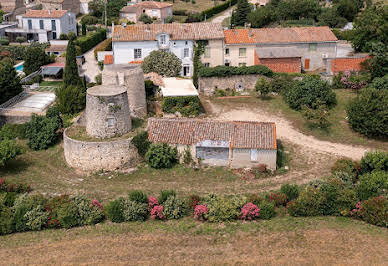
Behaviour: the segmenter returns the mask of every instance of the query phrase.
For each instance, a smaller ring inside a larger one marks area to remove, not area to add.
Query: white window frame
[[[135,48],[134,51],[134,59],[141,59],[142,57],[142,49],[140,48]]]
[[[167,43],[167,37],[164,33],[163,35],[160,35],[160,44],[162,45],[166,45]]]
[[[184,48],[184,58],[189,58],[190,56],[190,49],[188,48]]]
[[[247,49],[248,48],[239,48],[239,57],[246,57]],[[243,51],[245,52],[242,52]]]

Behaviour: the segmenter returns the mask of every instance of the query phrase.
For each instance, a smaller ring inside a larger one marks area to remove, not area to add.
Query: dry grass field
[[[221,1],[203,0],[195,0],[195,4],[193,4],[191,0],[186,2],[187,1],[176,0],[175,1],[173,4],[173,10],[186,10],[192,12],[200,12],[204,10],[208,9],[216,5],[218,5],[222,3]]]
[[[345,218],[332,217],[302,218],[279,217],[272,220],[245,223],[241,222],[214,224],[195,222],[190,217],[179,221],[111,224],[101,224],[91,227],[85,227],[68,230],[50,230],[17,234],[0,237],[0,256],[2,265],[41,264],[78,264],[181,265],[219,265],[242,264],[273,265],[383,265],[388,263],[388,230]]]

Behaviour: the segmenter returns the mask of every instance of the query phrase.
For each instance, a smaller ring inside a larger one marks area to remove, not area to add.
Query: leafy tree
[[[318,15],[319,15],[321,11],[321,7],[318,1],[314,0],[283,0],[278,5],[277,12],[280,19],[286,20],[286,19],[290,20],[294,20],[302,18],[309,18],[316,19]]]
[[[249,3],[248,0],[238,0],[237,5],[236,11],[234,13],[233,11],[232,20],[232,24],[235,26],[244,26],[245,24],[248,20],[248,15],[251,11],[251,8]]]
[[[339,0],[337,4],[335,5],[336,9],[338,15],[345,18],[349,21],[353,21],[360,9],[360,8],[358,5],[357,1],[351,0]]]
[[[59,88],[58,87],[56,91],[57,101],[57,106],[61,114],[73,114],[77,113],[81,111],[85,108],[86,102],[86,89],[81,86],[75,86],[72,85],[68,86],[63,86]]]
[[[91,11],[91,13],[93,16],[100,17],[103,15],[104,9],[104,0],[92,0],[88,5],[88,6]]]
[[[9,59],[5,59],[7,60],[0,61],[0,104],[5,102],[11,98],[22,92],[22,87],[20,82],[20,78],[17,76],[17,72],[13,66],[13,60]]]
[[[84,23],[82,23],[82,35],[84,35],[85,37],[86,33],[86,24]]]
[[[120,10],[125,6],[127,5],[127,0],[109,0],[107,4],[107,16],[110,17],[119,17]]]
[[[155,72],[163,76],[171,77],[178,76],[182,68],[182,62],[175,54],[160,50],[152,51],[144,60],[142,67],[144,72],[147,73],[151,72]]]
[[[248,22],[251,23],[251,27],[255,28],[259,28],[267,25],[276,20],[276,16],[271,6],[266,6],[260,7],[255,10],[248,15]]]
[[[66,87],[71,85],[78,86],[82,83],[79,77],[78,68],[76,60],[76,51],[74,41],[73,39],[69,39],[67,48],[66,53],[66,63],[63,76],[64,82],[64,84]]]
[[[371,46],[371,55],[372,57],[364,61],[364,66],[371,74],[371,78],[373,79],[377,77],[381,77],[385,76],[388,72],[388,47],[381,43],[373,43]]]
[[[59,129],[60,125],[57,118],[53,117],[40,116],[34,114],[31,119],[31,120],[26,126],[26,135],[29,141],[28,144],[29,147],[35,150],[41,150],[46,149],[50,146],[54,144],[57,139],[57,130]]]
[[[384,90],[382,89],[388,90],[388,74],[385,75],[385,76],[373,79],[372,83],[369,84],[369,87],[374,88],[380,90]]]
[[[68,40],[68,38],[67,34],[63,33],[61,33],[59,37],[60,40]]]
[[[145,24],[152,24],[153,22],[151,17],[144,13],[139,17],[139,21],[143,22]]]
[[[132,138],[131,142],[137,149],[140,156],[144,157],[148,150],[151,143],[148,139],[148,135],[147,131],[142,131]]]
[[[259,78],[256,83],[255,88],[255,90],[260,92],[260,96],[263,98],[265,98],[267,96],[271,89],[270,83],[264,78]]]
[[[347,19],[338,15],[337,10],[337,9],[335,6],[330,8],[324,8],[321,13],[318,17],[319,24],[323,26],[328,26],[334,28],[341,28],[345,26],[347,22]]]
[[[44,46],[31,46],[26,49],[24,56],[24,61],[25,59],[23,71],[28,75],[40,69],[40,67],[51,62],[50,57],[45,53]]]
[[[177,150],[178,149],[170,147],[168,144],[165,143],[161,144],[152,144],[147,152],[145,157],[148,165],[152,167],[157,169],[164,168],[171,168],[177,161]]]
[[[0,23],[4,22],[3,21],[3,15],[6,13],[4,11],[0,9]]]
[[[350,102],[347,107],[347,114],[349,119],[349,123],[352,129],[364,135],[372,137],[388,137],[388,90],[379,90],[372,88],[365,88],[359,96],[351,101]]]
[[[20,147],[17,146],[15,141],[14,140],[4,139],[0,141],[0,166],[3,166],[7,163],[6,162],[14,158],[19,154],[21,153],[21,151]]]
[[[325,105],[330,108],[336,104],[336,94],[332,90],[329,84],[325,81],[311,77],[304,77],[303,80],[295,82],[292,86],[285,91],[283,96],[285,100],[292,109],[299,110],[304,106],[310,108],[317,109],[321,105]]]
[[[383,45],[388,46],[388,23],[387,19],[388,15],[388,5],[374,5],[362,12],[359,17],[356,18],[354,22],[354,33],[351,41],[353,46],[356,51],[368,52],[371,48],[371,43],[381,42]]]

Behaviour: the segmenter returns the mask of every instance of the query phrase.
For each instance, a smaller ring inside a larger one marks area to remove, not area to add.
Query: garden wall
[[[137,150],[131,142],[132,138],[100,142],[91,142],[75,140],[68,137],[65,130],[63,135],[64,141],[64,153],[66,161],[69,166],[85,171],[114,170],[122,168],[129,168],[135,166],[139,159]]]
[[[249,91],[254,90],[256,82],[259,77],[265,77],[261,75],[255,75],[236,75],[225,77],[200,77],[198,82],[199,86],[199,91],[207,95],[212,95],[217,88],[219,90],[234,89],[237,91]]]

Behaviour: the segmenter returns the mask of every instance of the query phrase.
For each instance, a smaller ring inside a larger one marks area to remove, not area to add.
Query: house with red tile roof
[[[19,21],[19,27],[17,28],[6,29],[5,33],[6,32],[10,39],[10,41],[14,41],[19,36],[25,37],[27,41],[37,41],[42,43],[58,39],[62,33],[67,34],[71,32],[76,33],[76,21],[75,14],[66,10],[29,10],[23,15]]]
[[[313,71],[326,68],[327,58],[336,56],[337,38],[328,27],[295,27],[293,28],[271,28],[249,29],[232,29],[224,31],[225,39],[224,64],[234,66],[240,66],[244,65],[249,66],[257,64],[262,64],[267,66],[276,72],[300,72],[302,68],[307,71]]]
[[[140,2],[123,7],[120,11],[120,18],[126,19],[132,22],[137,23],[141,15],[145,14],[154,19],[160,21],[164,21],[167,17],[172,16],[172,10],[173,4],[167,2],[147,1],[143,1],[145,2]]]
[[[254,167],[263,164],[272,170],[276,170],[276,153],[277,149],[276,134],[276,127],[275,123],[269,123],[249,121],[226,121],[191,119],[179,119],[149,118],[147,128],[149,140],[154,143],[166,143],[177,148],[179,153],[183,154],[188,149],[194,159],[200,159],[203,164],[222,166],[228,166],[233,168]]]

